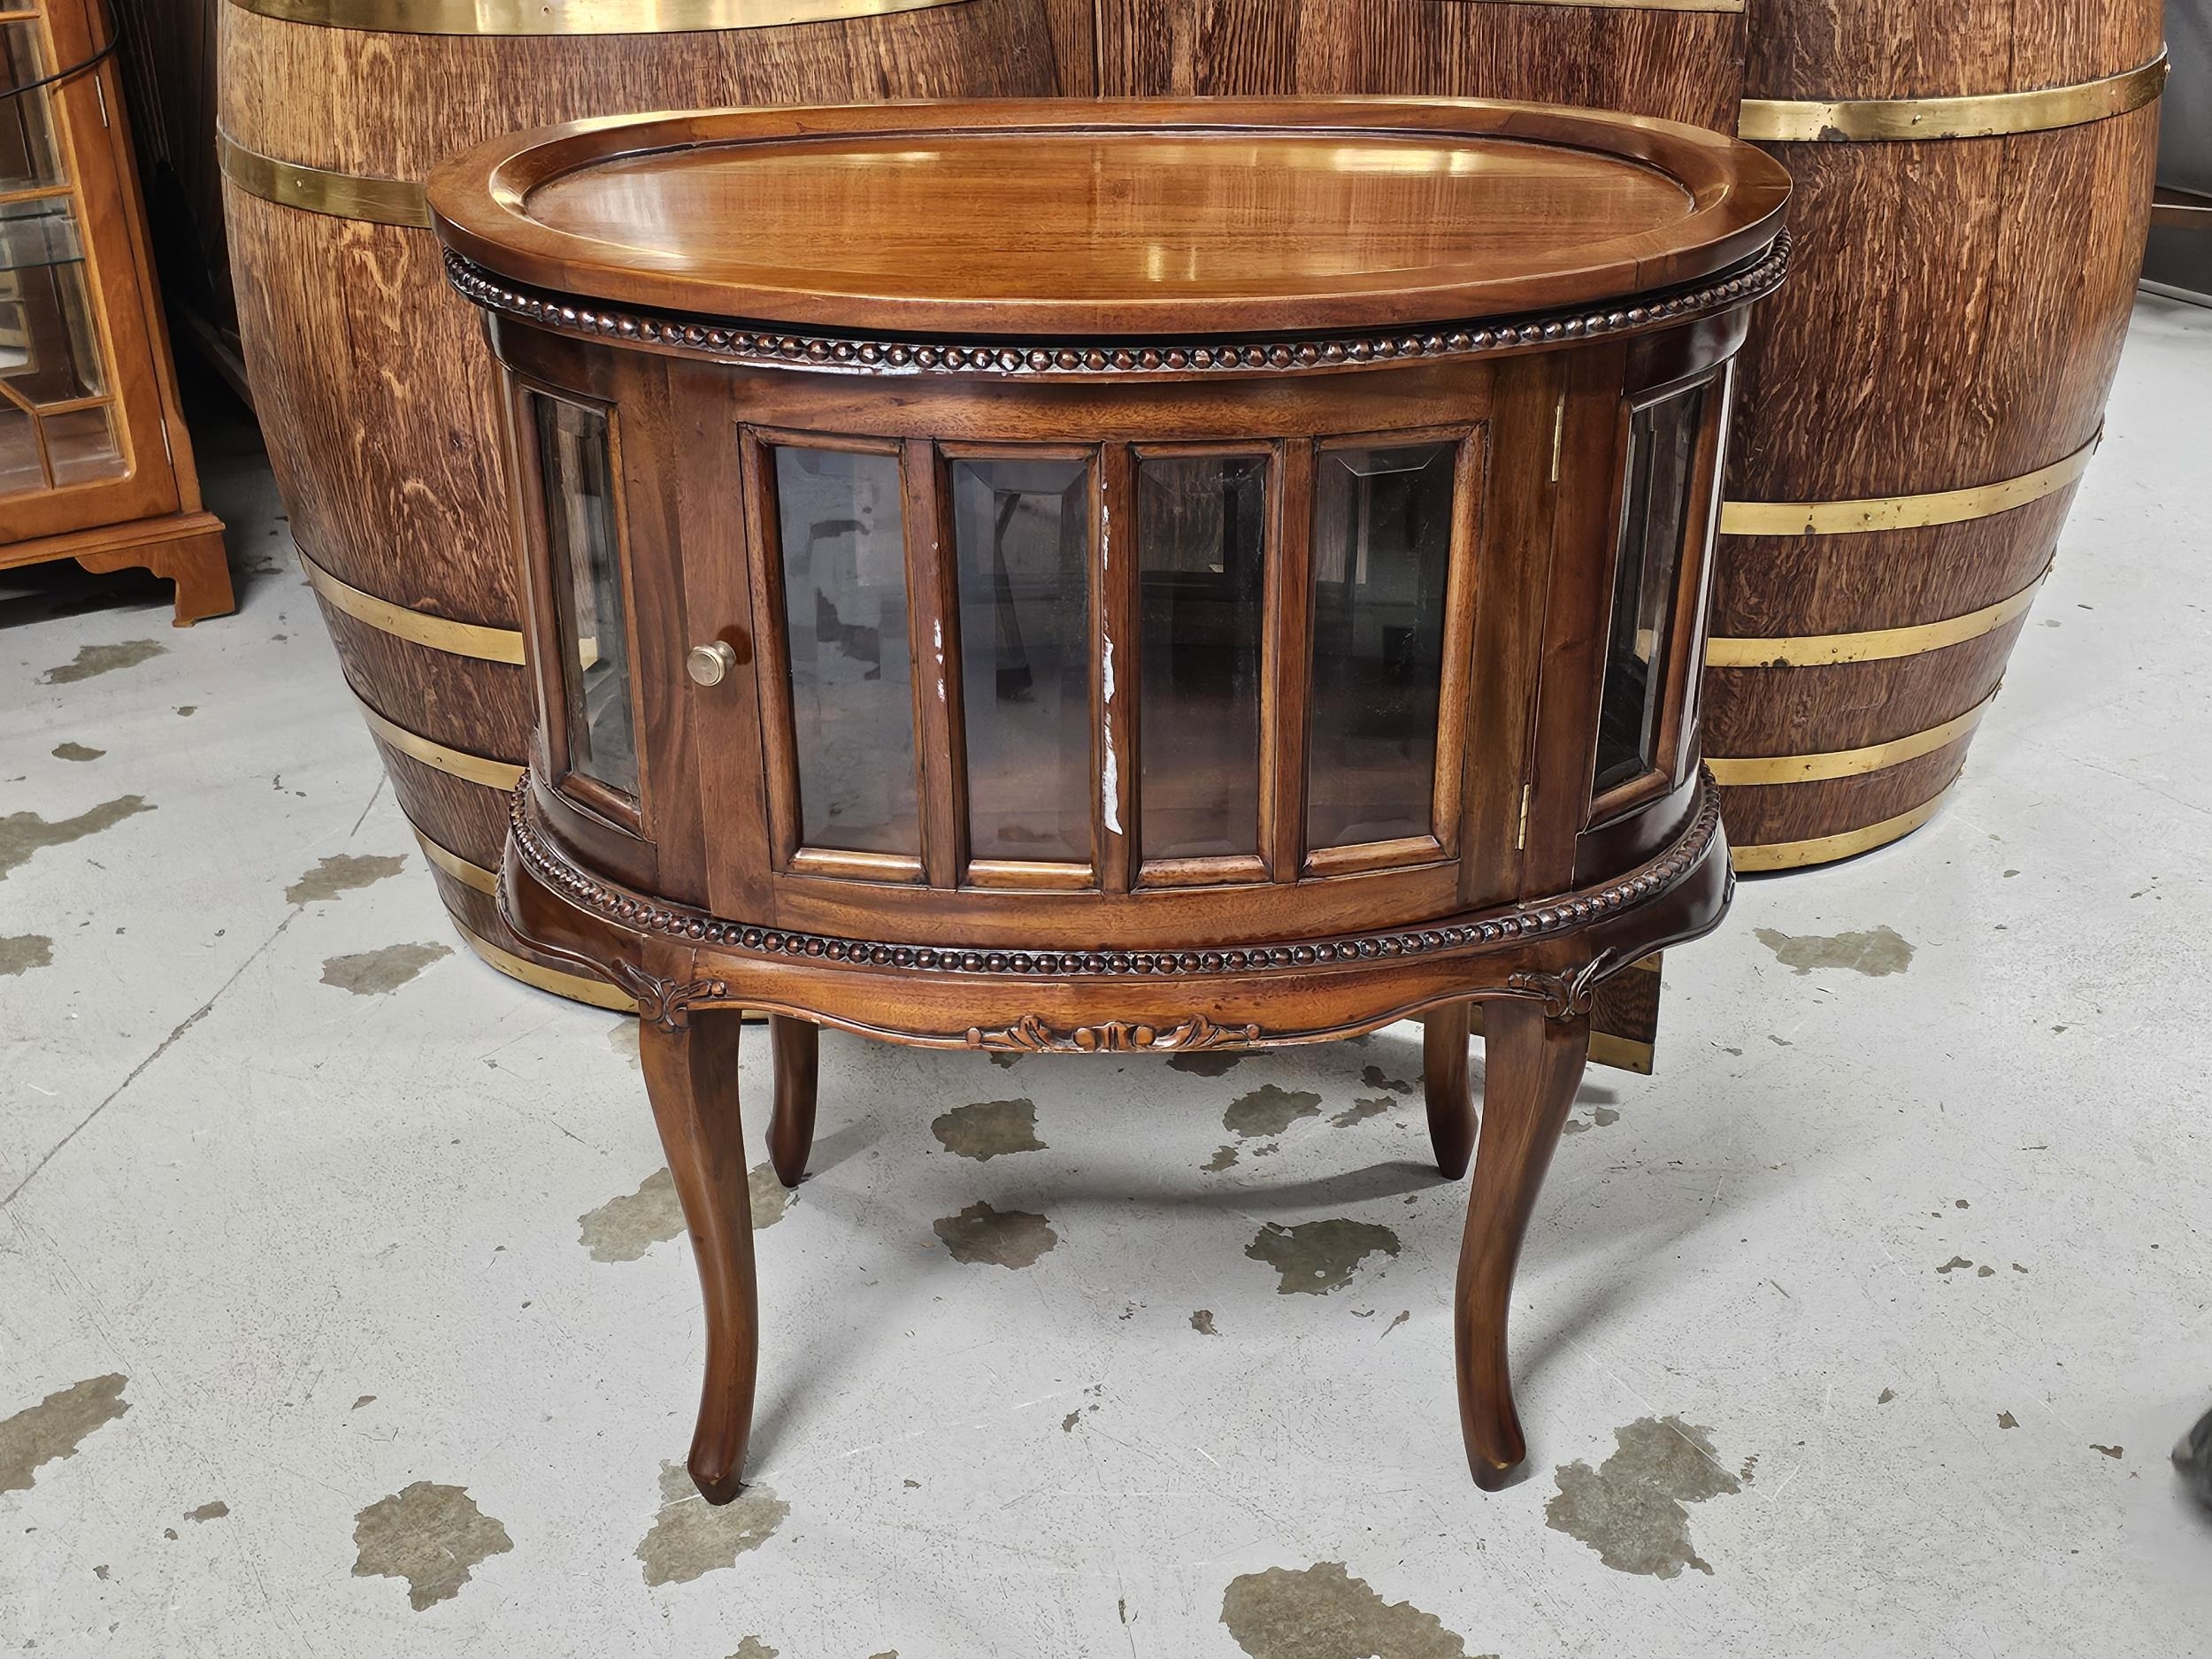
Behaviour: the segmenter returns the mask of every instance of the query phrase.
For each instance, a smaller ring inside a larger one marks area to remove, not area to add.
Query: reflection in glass
[[[0,98],[0,192],[50,186],[64,181],[53,134],[49,90],[39,88]],[[36,82],[49,73],[41,42],[41,25],[33,19],[0,24],[0,92]]]
[[[12,405],[0,403],[0,495],[45,488],[37,438],[31,416]]]
[[[1265,459],[1256,457],[1152,457],[1138,462],[1137,489],[1142,654],[1141,849],[1143,859],[1256,854]]]
[[[121,469],[122,462],[108,406],[99,405],[44,416],[42,419],[54,484],[59,488],[115,476]]]
[[[796,749],[802,845],[833,849],[918,855],[919,834],[913,731],[912,677],[898,459],[896,456],[779,446],[773,450],[794,735]]]
[[[1324,449],[1319,457],[1312,550],[1314,626],[1307,818],[1307,844],[1319,848],[1426,834],[1432,832],[1433,781],[1456,444],[1445,442],[1400,447]]]
[[[1632,411],[1623,521],[1617,560],[1597,749],[1594,788],[1598,794],[1649,771],[1658,764],[1657,737],[1664,698],[1664,670],[1677,574],[1686,526],[1690,476],[1707,389],[1701,386]]]
[[[531,396],[545,499],[547,538],[557,615],[569,769],[634,799],[639,788],[627,628],[612,491],[611,446],[607,419],[599,411],[533,393]]]
[[[1091,775],[1088,571],[1091,539],[1091,468],[1087,460],[955,459],[950,467],[959,586],[959,638],[966,739],[971,857],[1082,863],[1090,859],[1091,805],[1102,787]]]

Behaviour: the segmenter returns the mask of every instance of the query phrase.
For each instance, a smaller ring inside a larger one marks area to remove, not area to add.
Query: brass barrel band
[[[533,963],[503,949],[478,934],[455,918],[452,923],[473,951],[493,969],[518,981],[567,999],[618,1012],[635,1013],[635,999],[606,982]]]
[[[1739,873],[1759,873],[1835,862],[1896,841],[1924,824],[1936,813],[1958,780],[1956,775],[1931,799],[1901,814],[1855,829],[1802,841],[1734,847],[1732,850],[1732,867]]]
[[[1934,752],[1971,733],[1997,695],[1993,693],[1963,714],[1925,730],[1876,744],[1849,749],[1783,756],[1733,758],[1706,757],[1706,763],[1717,782],[1726,787],[1811,782],[1870,773],[1899,765]]]
[[[410,826],[426,857],[434,866],[474,890],[488,896],[496,895],[497,872],[467,860],[434,840],[411,819]]]
[[[570,0],[555,6],[543,0],[230,0],[241,9],[280,21],[325,27],[395,34],[499,36],[641,35],[743,30],[862,19],[964,4],[966,0]]]
[[[335,217],[412,228],[430,228],[431,219],[423,185],[414,181],[335,172],[280,160],[247,148],[219,131],[217,136],[219,162],[224,179],[245,193],[276,204]]]
[[[2156,58],[2134,69],[2085,82],[2022,91],[1952,96],[1818,100],[1746,98],[1740,105],[1739,135],[1746,140],[1768,142],[1904,142],[1996,136],[2057,129],[2110,118],[2143,107],[2159,97],[2168,70],[2168,56],[2162,50]]]
[[[526,664],[524,637],[520,631],[460,622],[396,604],[348,584],[319,565],[303,548],[299,549],[300,561],[316,593],[334,609],[365,626],[412,644],[460,657],[507,664]]]
[[[1875,630],[1809,636],[1741,636],[1709,638],[1705,660],[1707,668],[1749,669],[1821,666],[1886,660],[1940,650],[1979,638],[2010,624],[2028,611],[2052,571],[2048,565],[2026,588],[1993,604],[1938,622]]]
[[[1927,494],[1822,502],[1729,501],[1723,503],[1720,534],[1737,536],[1836,535],[1933,526],[1998,515],[2047,497],[2075,483],[2085,472],[2103,435],[2101,428],[2085,445],[2055,463],[2024,474],[1985,484]]]
[[[464,780],[510,792],[520,782],[524,766],[454,749],[420,735],[394,723],[357,695],[365,719],[373,734],[402,754],[433,769]]]

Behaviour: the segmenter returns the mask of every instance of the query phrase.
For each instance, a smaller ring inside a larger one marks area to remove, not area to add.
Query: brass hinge
[[[1555,406],[1555,426],[1552,443],[1549,480],[1556,484],[1560,478],[1563,431],[1564,407],[1566,400],[1565,394],[1562,392]]]
[[[1515,848],[1516,851],[1525,850],[1532,784],[1525,783],[1521,793]]]

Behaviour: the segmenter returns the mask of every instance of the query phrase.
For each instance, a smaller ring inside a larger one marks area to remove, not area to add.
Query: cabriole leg
[[[1425,1041],[1423,1080],[1430,1130],[1438,1168],[1448,1179],[1457,1179],[1465,1173],[1474,1148],[1477,1122],[1469,1079],[1470,1003],[1463,1001],[1432,1010],[1424,1015]]]
[[[1520,1249],[1545,1174],[1583,1074],[1588,1046],[1587,1018],[1548,1018],[1538,1003],[1523,1000],[1498,1000],[1485,1008],[1486,1083],[1479,1140],[1456,1283],[1455,1338],[1463,1432],[1471,1471],[1484,1489],[1497,1488],[1525,1456],[1525,1445],[1512,1394],[1507,1345],[1510,1295]]]
[[[780,1180],[787,1187],[795,1187],[803,1177],[814,1134],[818,1091],[819,1027],[809,1021],[780,1015],[771,1017],[771,1035],[773,1057],[773,1106],[767,1140],[771,1159]]]
[[[653,1110],[689,1233],[703,1288],[706,1328],[706,1364],[701,1406],[687,1465],[697,1487],[710,1503],[728,1502],[741,1489],[755,1390],[758,1345],[757,1306],[747,1170],[739,1110],[739,1043],[742,1020],[735,1009],[676,1012],[666,1019],[641,1018],[641,1056]]]

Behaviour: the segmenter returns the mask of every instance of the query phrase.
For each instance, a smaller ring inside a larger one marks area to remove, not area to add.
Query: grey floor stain
[[[2123,1459],[2124,1448],[2119,1445],[2108,1445],[2091,1443],[2090,1448],[2115,1460]]]
[[[1042,1215],[1016,1210],[1002,1212],[980,1200],[954,1216],[933,1220],[932,1228],[955,1260],[970,1264],[995,1264],[1012,1269],[1026,1268],[1057,1245],[1058,1236]]]
[[[0,977],[17,977],[35,969],[50,966],[52,960],[51,938],[42,935],[0,936]]]
[[[1210,1078],[1221,1077],[1248,1056],[1240,1053],[1213,1051],[1195,1051],[1171,1056],[1168,1062],[1170,1069],[1190,1075]]]
[[[1877,1399],[1877,1404],[1886,1404],[1890,1402],[1897,1397],[1895,1392],[1893,1388],[1885,1386]]]
[[[609,1030],[608,1040],[610,1048],[627,1060],[633,1067],[641,1067],[640,1050],[640,1022],[634,1018],[623,1018]]]
[[[1235,1099],[1224,1112],[1223,1125],[1244,1141],[1281,1135],[1294,1120],[1318,1115],[1321,1095],[1310,1091],[1286,1091],[1273,1084],[1266,1084]]]
[[[931,1126],[933,1136],[949,1152],[978,1161],[987,1161],[996,1156],[1048,1148],[1035,1134],[1036,1116],[1033,1102],[1027,1097],[973,1102],[951,1109],[934,1119]]]
[[[1415,1085],[1408,1080],[1387,1077],[1378,1065],[1369,1064],[1362,1069],[1362,1082],[1368,1087],[1386,1090],[1397,1094],[1410,1094]]]
[[[1409,1319],[1409,1310],[1402,1310],[1386,1327],[1382,1333],[1385,1337]]]
[[[97,675],[134,666],[166,652],[166,648],[154,640],[138,640],[107,645],[81,646],[70,664],[47,669],[39,682],[49,686],[76,683]]]
[[[1233,1578],[1225,1593],[1220,1620],[1250,1659],[1468,1659],[1464,1639],[1408,1601],[1387,1602],[1363,1579],[1350,1576],[1345,1563],[1324,1562],[1303,1570],[1273,1568]]]
[[[1356,1098],[1349,1107],[1332,1116],[1329,1121],[1333,1126],[1340,1128],[1350,1127],[1365,1119],[1385,1114],[1391,1110],[1394,1102],[1388,1097]]]
[[[2016,1418],[2009,1410],[1998,1413],[1998,1426],[2001,1429],[2015,1429],[2019,1426]]]
[[[674,1239],[684,1231],[685,1223],[671,1171],[664,1166],[647,1177],[633,1193],[618,1196],[579,1217],[579,1241],[588,1248],[592,1260],[603,1263],[639,1261],[652,1245]]]
[[[120,1374],[112,1373],[84,1380],[46,1395],[40,1402],[0,1421],[0,1493],[32,1488],[35,1469],[47,1463],[73,1456],[82,1441],[97,1428],[126,1414],[131,1408],[122,1396],[128,1379]]]
[[[1243,1252],[1248,1257],[1275,1268],[1280,1276],[1279,1294],[1325,1294],[1344,1286],[1366,1256],[1378,1253],[1396,1256],[1402,1245],[1396,1233],[1380,1225],[1343,1218],[1331,1218],[1303,1223],[1286,1228],[1276,1223],[1267,1223]]]
[[[35,812],[21,811],[0,817],[0,880],[42,848],[65,844],[105,830],[134,815],[157,810],[140,796],[133,794],[100,803],[73,818],[50,822]]]
[[[412,980],[427,966],[452,954],[449,947],[434,944],[407,943],[385,947],[376,950],[326,959],[320,981],[360,995],[388,994]]]
[[[1219,1147],[1202,1169],[1208,1172],[1220,1172],[1239,1162],[1238,1149],[1233,1142]]]
[[[799,1200],[797,1193],[783,1185],[771,1161],[764,1161],[749,1171],[749,1196],[752,1230],[757,1232],[776,1225]]]
[[[287,887],[284,896],[288,903],[297,904],[335,898],[345,892],[363,888],[398,873],[405,865],[405,856],[341,855],[325,856],[317,865]]]
[[[214,1500],[204,1504],[187,1513],[185,1518],[196,1522],[205,1522],[227,1517],[230,1512],[227,1503],[220,1500]]]
[[[1755,929],[1755,937],[1774,954],[1778,961],[1802,977],[1819,968],[1847,969],[1875,978],[1908,971],[1916,948],[1886,925],[1869,931],[1848,932],[1832,936],[1792,936],[1770,928]]]
[[[1563,1126],[1563,1134],[1572,1135],[1586,1133],[1589,1129],[1609,1126],[1618,1122],[1621,1115],[1617,1110],[1602,1106],[1594,1106],[1587,1121],[1570,1118]]]
[[[1189,1322],[1192,1328],[1202,1335],[1218,1335],[1212,1311],[1209,1310],[1198,1310],[1191,1314]]]
[[[85,746],[72,741],[65,741],[55,747],[51,752],[53,757],[72,762],[90,762],[103,757],[106,751]]]
[[[513,1544],[503,1523],[483,1514],[464,1487],[418,1480],[398,1492],[368,1505],[357,1513],[353,1534],[357,1551],[353,1577],[386,1576],[406,1579],[410,1606],[418,1612],[456,1595],[472,1578],[472,1569],[491,1555],[511,1551]]]
[[[349,1410],[357,1411],[375,1401],[377,1396],[372,1394],[365,1394],[357,1397]]]
[[[664,1461],[659,1478],[660,1506],[650,1528],[634,1552],[648,1586],[691,1582],[710,1571],[733,1566],[739,1555],[761,1548],[789,1515],[791,1508],[764,1484],[749,1484],[727,1505],[710,1505],[699,1494],[683,1464]]]
[[[1935,1271],[1939,1275],[1947,1275],[1958,1269],[1973,1267],[1974,1263],[1970,1260],[1962,1256],[1955,1256],[1950,1261],[1936,1268]]]
[[[992,1064],[1002,1069],[1010,1069],[1018,1064],[1021,1056],[1018,1054],[994,1052],[989,1056]]]
[[[579,1217],[579,1242],[587,1247],[595,1261],[607,1263],[640,1260],[653,1245],[675,1239],[684,1232],[686,1225],[672,1173],[665,1166],[647,1177],[633,1193],[621,1195]],[[752,1229],[757,1232],[778,1224],[797,1201],[795,1194],[783,1187],[771,1163],[765,1160],[749,1170],[748,1183]]]
[[[1618,1571],[1673,1579],[1687,1565],[1709,1575],[1714,1571],[1692,1548],[1686,1504],[1740,1491],[1740,1481],[1720,1465],[1708,1431],[1671,1416],[1663,1419],[1644,1417],[1615,1431],[1617,1448],[1595,1471],[1581,1460],[1555,1469],[1558,1491],[1547,1506],[1547,1525],[1596,1549],[1603,1564]]]
[[[778,1659],[780,1650],[767,1644],[757,1635],[749,1635],[740,1644],[738,1647],[727,1659]]]

